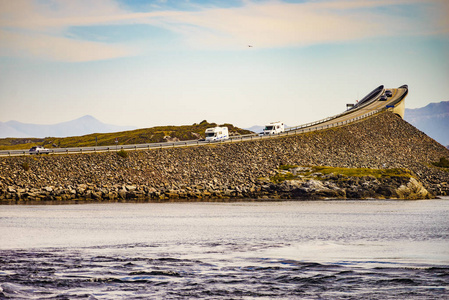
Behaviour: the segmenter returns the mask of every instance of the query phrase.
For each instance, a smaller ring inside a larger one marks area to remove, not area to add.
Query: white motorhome
[[[212,128],[207,128],[205,132],[205,136],[206,136],[205,140],[208,141],[214,141],[225,140],[229,138],[228,129],[227,127],[216,127]]]
[[[283,122],[271,122],[273,123],[266,124],[264,129],[263,130],[262,134],[265,135],[277,134],[281,133],[285,131],[285,126]]]

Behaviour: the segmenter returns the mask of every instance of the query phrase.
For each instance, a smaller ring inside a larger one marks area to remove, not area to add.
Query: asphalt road
[[[379,101],[380,97],[376,97],[373,101],[367,103],[359,108],[347,111],[347,113],[343,113],[340,117],[321,123],[316,126],[324,126],[331,125],[337,123],[344,122],[361,117],[366,114],[385,108],[390,105],[393,105],[403,94],[407,92],[407,88],[399,88],[395,89],[389,89],[392,93],[392,97],[387,98],[387,101]]]
[[[382,90],[371,98],[363,103],[353,108],[338,115],[330,117],[317,121],[289,128],[283,133],[277,135],[265,136],[260,136],[256,134],[245,135],[231,138],[227,140],[219,142],[210,142],[194,140],[188,141],[144,144],[128,145],[117,145],[92,147],[72,148],[52,148],[50,155],[57,154],[91,153],[94,152],[110,152],[120,150],[140,150],[173,147],[184,147],[218,143],[229,143],[250,140],[254,140],[271,138],[275,138],[281,136],[299,134],[306,132],[315,131],[343,125],[354,122],[375,114],[382,110],[385,110],[389,106],[398,104],[408,91],[404,86],[396,89],[388,89],[392,92],[392,96],[385,101],[379,101],[380,97],[386,90]],[[6,156],[29,155],[27,148],[23,150],[0,150],[0,156]]]

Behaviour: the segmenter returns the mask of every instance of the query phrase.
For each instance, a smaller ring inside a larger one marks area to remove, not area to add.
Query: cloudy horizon
[[[380,84],[393,88],[408,84],[411,92],[406,100],[406,108],[423,107],[429,103],[448,100],[449,64],[449,3],[443,0],[289,1],[238,0],[232,1],[112,1],[66,1],[62,0],[18,1],[0,0],[0,92],[0,122],[12,120],[29,123],[50,124],[72,120],[84,115],[92,115],[106,123],[141,127],[190,124],[206,119],[211,122],[230,123],[243,127],[281,120],[292,125],[302,124],[342,112],[347,104],[361,98]]]

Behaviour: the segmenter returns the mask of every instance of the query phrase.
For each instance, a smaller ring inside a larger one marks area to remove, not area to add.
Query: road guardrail
[[[258,140],[269,139],[284,136],[293,135],[320,130],[345,125],[370,116],[380,111],[377,110],[349,120],[334,123],[321,126],[314,126],[286,131],[282,133],[269,135],[263,135],[253,134],[230,137],[229,139],[215,142],[211,141],[204,141],[194,140],[174,142],[154,143],[142,144],[126,145],[89,147],[69,148],[58,148],[50,149],[50,154],[69,154],[84,153],[109,152],[123,150],[148,150],[162,148],[171,148],[195,146],[227,143],[231,143],[239,141]],[[0,150],[0,156],[11,156],[30,155],[28,150]]]
[[[355,110],[346,111],[340,114],[317,121],[293,127],[289,127],[285,132],[271,135],[247,134],[249,135],[232,136],[228,139],[215,142],[207,141],[193,140],[173,142],[138,144],[124,145],[98,146],[62,148],[56,148],[50,149],[50,154],[69,154],[84,153],[109,152],[123,150],[144,150],[168,148],[185,147],[226,143],[231,143],[239,141],[259,140],[275,138],[283,136],[294,135],[327,129],[344,125],[358,121],[379,113],[388,109],[386,106],[369,112],[360,116],[347,120],[319,126],[318,125],[323,123],[340,117],[352,112],[357,111],[368,105],[379,98],[384,89],[381,94],[376,94]],[[11,156],[30,155],[28,150],[0,150],[0,156]],[[395,105],[405,98],[409,89],[405,86],[401,86],[407,90],[397,99],[391,103]]]

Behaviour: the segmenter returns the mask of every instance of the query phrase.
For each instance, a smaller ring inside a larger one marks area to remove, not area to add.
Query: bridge
[[[153,143],[115,146],[116,145],[106,146],[71,148],[58,148],[50,149],[51,154],[87,153],[98,152],[105,152],[121,150],[146,150],[162,148],[181,147],[185,147],[221,143],[229,143],[252,140],[258,140],[276,138],[282,136],[294,135],[336,127],[359,121],[366,118],[384,111],[391,111],[403,118],[404,116],[405,104],[404,100],[408,93],[408,85],[403,85],[398,88],[387,89],[382,85],[375,89],[347,110],[337,115],[313,122],[287,128],[285,132],[273,135],[266,135],[260,136],[257,134],[253,134],[230,137],[228,140],[223,140],[219,142],[214,142],[194,140],[174,142]],[[0,150],[0,156],[6,156],[29,155],[28,149],[24,150]]]

